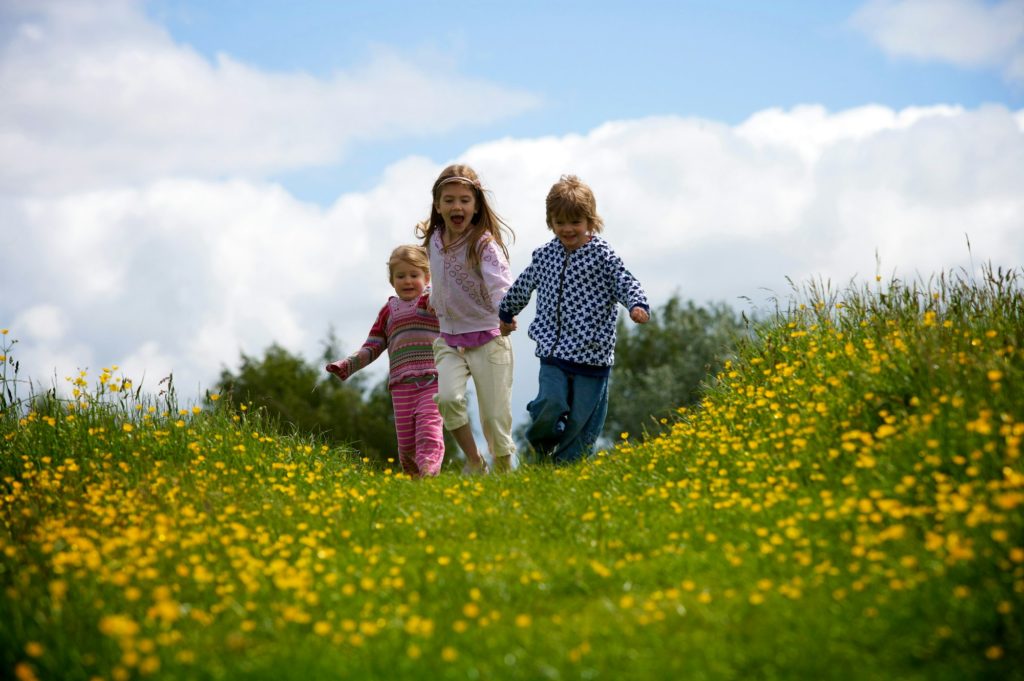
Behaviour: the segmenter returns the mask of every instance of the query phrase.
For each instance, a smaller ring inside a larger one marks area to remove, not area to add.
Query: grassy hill
[[[172,393],[144,396],[114,370],[70,379],[73,399],[36,398],[32,410],[18,401],[13,342],[3,335],[5,412],[0,427],[0,674],[12,678],[387,679],[907,679],[1024,678],[1018,661],[1024,658],[1024,464],[1024,299],[1017,270],[974,279],[948,274],[915,285],[894,281],[836,292],[812,283],[750,341],[708,387],[699,409],[682,410],[665,434],[640,442],[628,439],[581,465],[562,469],[532,466],[502,477],[464,478],[450,473],[418,483],[345,452],[282,432],[259,413],[226,410],[212,395],[202,408],[180,410]]]

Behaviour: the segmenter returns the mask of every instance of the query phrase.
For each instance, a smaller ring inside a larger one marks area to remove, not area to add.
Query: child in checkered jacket
[[[502,334],[509,334],[517,328],[516,317],[528,303],[534,290],[538,291],[536,315],[527,332],[535,343],[540,365],[538,395],[527,407],[531,421],[525,436],[535,451],[556,464],[568,464],[591,454],[604,426],[608,405],[608,384],[614,357],[618,304],[624,305],[635,324],[649,321],[650,310],[644,289],[605,240],[599,236],[603,226],[592,190],[574,175],[565,175],[551,188],[546,201],[547,224],[556,237],[533,252],[531,262],[511,286],[498,307]]]

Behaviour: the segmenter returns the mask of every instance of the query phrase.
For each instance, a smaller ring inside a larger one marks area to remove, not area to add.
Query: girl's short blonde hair
[[[389,283],[393,283],[393,276],[394,268],[400,263],[405,263],[423,271],[429,281],[430,274],[429,259],[425,248],[417,245],[402,245],[395,248],[390,255],[388,262],[388,279]]]

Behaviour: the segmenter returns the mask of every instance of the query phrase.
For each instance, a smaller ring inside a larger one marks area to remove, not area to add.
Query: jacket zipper
[[[563,299],[563,293],[566,271],[573,252],[566,252],[565,258],[563,264],[560,275],[558,293],[558,302],[556,308],[556,337],[551,349],[552,357],[560,341],[562,327],[561,318],[561,311]]]

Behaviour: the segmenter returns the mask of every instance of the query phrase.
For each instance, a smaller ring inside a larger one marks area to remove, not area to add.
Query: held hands
[[[502,336],[507,336],[517,329],[517,322],[514,317],[512,321],[507,323],[503,321],[499,320],[499,328]]]
[[[648,323],[650,317],[649,313],[643,308],[638,306],[630,309],[630,317],[632,321],[638,324]]]
[[[333,362],[326,365],[325,370],[330,373],[336,376],[343,381],[347,379],[350,375],[350,368],[347,360],[338,360],[340,361]]]

